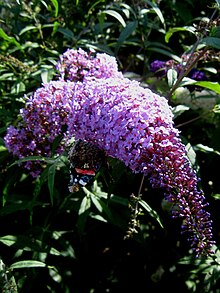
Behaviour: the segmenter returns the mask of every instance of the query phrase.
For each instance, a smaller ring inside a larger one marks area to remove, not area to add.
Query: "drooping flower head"
[[[95,145],[109,156],[112,156],[122,161],[134,172],[142,173],[148,177],[153,187],[162,188],[165,192],[165,198],[179,208],[173,211],[173,216],[183,218],[182,230],[189,232],[189,238],[197,254],[208,253],[213,243],[212,238],[210,215],[205,209],[204,196],[197,186],[198,180],[187,158],[185,148],[180,139],[178,130],[174,128],[171,110],[166,99],[140,86],[138,82],[126,79],[118,72],[113,58],[107,58],[105,54],[97,54],[97,59],[82,51],[69,50],[63,57],[63,61],[57,67],[61,72],[61,79],[57,81],[52,81],[36,91],[32,98],[27,101],[25,109],[21,111],[24,124],[17,128],[9,128],[5,139],[7,148],[20,157],[34,154],[38,151],[39,155],[50,156],[53,139],[62,132],[62,126],[66,125],[67,129],[59,151],[63,149],[67,140],[73,136],[77,139],[85,140]],[[108,71],[104,62],[99,60],[109,60]],[[30,146],[24,153],[22,146]],[[70,64],[63,70],[62,64]]]

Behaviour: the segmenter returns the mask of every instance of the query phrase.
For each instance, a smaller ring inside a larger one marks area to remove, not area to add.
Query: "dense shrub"
[[[219,2],[201,1],[174,2],[170,1],[112,1],[18,1],[8,0],[0,3],[0,109],[1,133],[0,162],[1,170],[0,247],[1,266],[0,285],[3,292],[31,292],[36,288],[45,292],[152,292],[163,290],[187,292],[218,292],[219,282],[219,224],[218,203],[220,191],[218,168],[220,150],[219,93]],[[92,166],[96,174],[90,173],[91,181],[77,192],[71,194],[69,168],[75,168],[69,153],[74,137],[86,140],[105,151],[106,159],[102,166]],[[210,254],[212,237],[210,217],[213,221],[213,238],[216,242]],[[122,107],[126,108],[122,118],[119,114]],[[181,235],[181,226],[185,232]],[[80,56],[72,52],[80,52]]]

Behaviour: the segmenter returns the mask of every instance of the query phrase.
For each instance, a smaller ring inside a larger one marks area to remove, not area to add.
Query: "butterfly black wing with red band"
[[[105,155],[103,151],[94,145],[88,142],[81,140],[77,140],[71,148],[69,152],[69,156],[68,156],[70,163],[70,176],[69,191],[74,193],[78,191],[81,187],[86,185],[90,180],[94,178],[97,172],[101,167],[105,159]]]

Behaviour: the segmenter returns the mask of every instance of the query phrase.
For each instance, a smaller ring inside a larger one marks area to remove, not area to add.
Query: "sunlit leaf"
[[[60,252],[56,249],[53,247],[51,247],[50,252],[51,255],[56,255],[57,256],[61,255],[61,252]]]
[[[196,85],[200,86],[204,88],[206,88],[215,92],[218,94],[220,94],[220,84],[218,82],[204,81],[196,81],[190,78],[186,77],[185,76],[180,84],[180,86],[192,85]]]
[[[218,104],[214,106],[213,111],[214,113],[218,113],[219,115],[220,111],[220,104]]]
[[[10,269],[15,269],[26,268],[41,267],[46,267],[46,264],[42,262],[33,260],[23,260],[25,261],[21,261],[13,263],[10,267]]]
[[[175,83],[177,79],[177,71],[173,69],[169,69],[167,73],[168,84],[171,89]]]
[[[187,143],[185,147],[187,152],[187,156],[192,165],[195,165],[196,161],[196,154],[194,150],[194,149],[190,143]]]
[[[220,6],[220,0],[215,0],[216,3],[219,8]]]
[[[214,199],[219,200],[220,200],[220,194],[213,194],[211,195]]]
[[[17,237],[12,235],[8,235],[0,237],[0,242],[1,242],[6,245],[9,246],[13,245],[16,241],[17,239]]]
[[[91,200],[100,213],[104,212],[103,211],[102,205],[100,204],[100,200],[98,200],[95,196],[91,196]]]
[[[194,85],[196,85],[209,89],[214,91],[218,94],[220,94],[220,84],[217,82],[202,81],[198,81],[194,83],[196,84]]]
[[[57,17],[58,16],[59,6],[58,1],[56,0],[51,0],[52,4],[53,3],[55,10],[54,16]]]
[[[7,35],[1,27],[0,30],[0,38],[1,38],[10,43],[13,43],[17,47],[22,50],[22,48],[20,44],[19,45],[19,41],[18,43],[15,38]]]
[[[196,29],[194,27],[190,26],[183,26],[185,27],[180,27],[170,28],[168,32],[166,33],[165,38],[165,42],[167,42],[168,43],[170,38],[174,33],[179,32],[185,32],[185,31],[195,34]]]
[[[85,196],[82,201],[80,207],[78,214],[80,215],[86,211],[86,210],[90,209],[91,205],[91,201],[90,197],[86,196]]]
[[[119,21],[123,27],[126,27],[126,24],[122,16],[117,12],[113,10],[105,10],[101,12],[109,15],[113,17]]]
[[[188,106],[182,105],[178,105],[172,108],[172,112],[174,115],[174,119],[179,116],[186,111],[188,111],[190,108]]]
[[[91,197],[91,199],[94,205],[95,205],[99,212],[105,214],[108,218],[109,220],[113,221],[113,217],[111,212],[109,208],[105,202],[104,202],[102,198],[99,198],[99,197],[92,194]]]
[[[153,9],[159,18],[164,27],[166,26],[166,24],[162,13],[158,6],[154,3],[150,1],[146,1]]]
[[[41,74],[42,83],[47,83],[49,81],[48,74],[48,70],[43,70],[42,69]]]
[[[194,146],[194,149],[198,151],[201,151],[207,153],[214,153],[218,155],[220,155],[220,152],[213,149],[213,148],[206,146],[202,144],[198,144]]]
[[[95,214],[91,214],[90,217],[99,221],[107,223],[107,221],[103,216]]]
[[[39,29],[35,26],[31,25],[30,26],[26,26],[25,28],[20,31],[19,35],[21,35],[28,31],[33,31],[33,30],[37,31]]]
[[[52,34],[53,38],[54,36],[58,30],[58,28],[62,25],[57,21],[56,20],[53,24],[53,30]]]

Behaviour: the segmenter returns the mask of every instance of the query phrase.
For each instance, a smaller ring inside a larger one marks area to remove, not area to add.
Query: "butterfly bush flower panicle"
[[[59,153],[64,149],[69,138],[81,139],[93,144],[110,156],[114,157],[124,162],[133,172],[142,173],[148,177],[153,187],[165,189],[165,198],[179,208],[173,210],[173,217],[180,217],[183,221],[182,227],[183,231],[188,233],[193,248],[198,255],[209,253],[213,243],[212,238],[210,214],[205,210],[204,195],[197,187],[198,180],[187,158],[185,148],[180,139],[178,130],[173,127],[172,113],[166,99],[157,95],[148,89],[142,88],[138,82],[125,79],[118,70],[115,59],[105,54],[98,54],[94,57],[80,49],[78,50],[68,50],[62,55],[57,67],[60,72],[60,79],[49,83],[38,89],[32,97],[27,99],[26,106],[21,112],[23,123],[16,128],[10,127],[5,138],[6,146],[12,153],[20,158],[30,155],[50,156],[53,141],[56,136],[64,132],[64,137],[57,151]],[[33,168],[33,164],[28,162],[27,168]],[[67,131],[61,129],[66,125]]]

